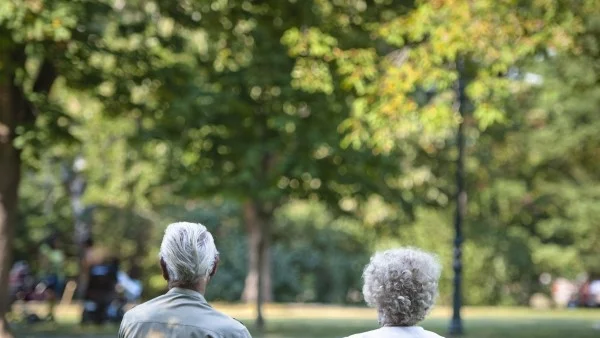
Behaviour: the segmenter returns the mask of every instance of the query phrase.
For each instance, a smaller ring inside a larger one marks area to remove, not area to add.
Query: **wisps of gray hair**
[[[169,276],[169,282],[178,285],[195,285],[200,279],[208,277],[215,263],[216,257],[218,254],[212,235],[203,225],[198,223],[179,222],[171,224],[166,228],[160,249],[160,257],[164,260]]]
[[[380,324],[394,326],[412,326],[423,320],[432,308],[438,293],[438,283],[441,272],[441,266],[435,256],[418,249],[408,248],[400,248],[377,253],[372,257],[363,274],[364,283],[363,294],[368,305],[378,309]]]

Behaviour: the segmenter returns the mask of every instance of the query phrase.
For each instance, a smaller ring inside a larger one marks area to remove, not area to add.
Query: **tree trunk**
[[[271,215],[265,215],[261,212],[261,208],[253,201],[249,201],[244,204],[243,216],[248,232],[248,246],[249,268],[248,274],[246,278],[244,291],[242,296],[243,300],[248,302],[255,301],[257,309],[256,325],[261,330],[264,326],[264,317],[262,311],[262,306],[264,302],[271,301],[271,280],[270,257],[270,229]]]
[[[0,246],[0,338],[12,337],[6,324],[5,316],[9,309],[9,290],[8,279],[12,261],[12,242],[16,219],[16,214],[18,187],[20,177],[20,159],[18,151],[11,146],[11,142],[0,141]],[[0,119],[0,127],[4,123],[3,119]],[[0,139],[4,136],[0,135]]]
[[[26,61],[25,45],[15,45],[10,48],[6,48],[1,55],[4,68],[0,83],[0,338],[13,337],[6,319],[6,314],[10,309],[8,279],[12,261],[12,244],[16,222],[18,199],[18,191],[21,173],[21,164],[20,151],[14,145],[16,127],[20,125],[34,125],[37,112],[33,105],[26,98],[16,78],[16,69],[24,69]],[[48,94],[58,75],[53,65],[48,59],[44,59],[41,65],[32,89],[34,93]]]
[[[0,338],[13,337],[8,326],[5,315],[9,310],[9,290],[8,279],[12,261],[12,244],[17,212],[18,188],[20,177],[20,152],[13,145],[15,128],[20,111],[20,103],[17,99],[19,95],[11,83],[0,83]]]

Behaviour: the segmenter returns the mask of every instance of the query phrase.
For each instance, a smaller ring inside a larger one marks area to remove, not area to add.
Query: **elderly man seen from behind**
[[[441,338],[436,334],[416,325],[422,321],[432,308],[437,295],[438,283],[441,271],[441,267],[436,258],[430,254],[417,249],[403,248],[381,252],[374,255],[364,271],[363,275],[364,281],[363,294],[368,305],[377,308],[380,328],[372,331],[352,335],[350,338]]]
[[[184,337],[245,338],[251,336],[244,326],[232,318],[215,310],[208,304],[203,295],[210,278],[216,273],[219,260],[218,252],[211,234],[203,225],[199,224],[181,222],[169,225],[166,229],[160,249],[160,264],[163,276],[168,282],[169,291],[163,295],[137,306],[125,314],[119,332],[119,338]]]

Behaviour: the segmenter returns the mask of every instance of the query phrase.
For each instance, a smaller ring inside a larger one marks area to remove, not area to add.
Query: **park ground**
[[[566,337],[583,338],[600,337],[600,310],[534,310],[526,308],[492,307],[472,307],[464,309],[463,313],[465,329],[465,338],[542,338],[562,338]],[[357,332],[374,329],[377,325],[375,313],[373,309],[316,305],[267,305],[266,310],[267,324],[266,331],[261,334],[252,329],[253,310],[251,306],[216,304],[217,308],[233,316],[247,325],[251,330],[253,337],[269,338],[342,337]],[[45,323],[33,325],[15,325],[17,337],[45,338],[54,337],[85,337],[102,338],[115,337],[118,327],[114,325],[108,325],[101,327],[81,327],[76,324],[78,308],[74,306],[64,306],[59,311],[57,323]],[[434,310],[423,324],[425,328],[447,337],[447,328],[451,312],[449,308],[441,307]]]

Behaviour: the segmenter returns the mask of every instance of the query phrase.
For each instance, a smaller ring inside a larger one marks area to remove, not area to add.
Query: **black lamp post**
[[[461,288],[462,280],[462,244],[463,240],[462,229],[463,222],[466,214],[467,202],[467,193],[465,187],[465,171],[464,167],[465,157],[465,116],[467,100],[465,94],[466,81],[464,71],[464,61],[460,56],[457,60],[457,66],[458,80],[456,86],[456,108],[461,118],[457,133],[457,139],[458,156],[456,162],[456,183],[457,187],[456,196],[456,211],[454,220],[455,232],[453,259],[453,268],[454,272],[453,287],[453,314],[449,329],[450,335],[462,335],[463,329],[461,316],[462,296]]]

